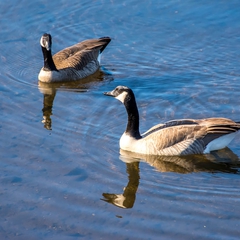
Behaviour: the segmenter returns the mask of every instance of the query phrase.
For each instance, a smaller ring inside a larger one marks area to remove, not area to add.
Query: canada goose
[[[120,148],[124,150],[143,154],[173,156],[181,155],[209,153],[211,151],[218,150],[226,147],[233,139],[236,136],[237,132],[240,128],[240,123],[226,118],[210,118],[197,120],[191,119],[182,119],[169,121],[165,123],[156,125],[140,136],[139,127],[139,114],[133,91],[129,88],[124,86],[119,86],[109,92],[105,92],[104,95],[111,96],[121,101],[125,106],[128,116],[128,121],[126,129],[120,139]]]
[[[48,83],[64,81],[72,81],[81,79],[86,77],[96,72],[99,68],[100,60],[100,56],[103,51],[111,40],[109,37],[104,37],[97,39],[92,39],[86,40],[64,49],[52,56],[51,50],[52,42],[52,38],[50,34],[45,33],[41,38],[40,42],[43,54],[44,62],[44,67],[39,71],[38,79],[43,82],[48,82]]]

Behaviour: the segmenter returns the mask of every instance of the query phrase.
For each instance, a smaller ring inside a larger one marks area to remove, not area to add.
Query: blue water
[[[240,13],[238,1],[142,1],[64,1],[0,1],[0,20],[2,33],[0,37],[0,104],[1,114],[0,131],[1,135],[0,154],[0,239],[225,239],[238,239],[240,234],[240,174],[240,136],[236,137],[228,149],[206,156],[164,158],[158,157],[138,158],[138,156],[120,154],[118,141],[125,128],[127,115],[121,103],[102,94],[120,85],[126,85],[134,90],[139,108],[141,133],[161,122],[179,118],[227,117],[240,122],[239,98],[240,80],[239,55],[239,31]],[[101,72],[85,81],[69,84],[46,85],[38,83],[37,75],[43,63],[39,39],[44,32],[52,33],[54,53],[77,42],[90,38],[108,36],[113,39],[102,55]]]

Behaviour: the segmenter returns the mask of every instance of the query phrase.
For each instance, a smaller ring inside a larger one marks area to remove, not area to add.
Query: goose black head
[[[51,50],[52,42],[52,38],[50,34],[44,33],[40,40],[40,43],[42,47],[47,49],[47,51],[50,51]]]
[[[118,86],[113,90],[108,92],[104,92],[104,95],[109,96],[110,96],[114,97],[120,101],[125,104],[127,102],[134,96],[133,91],[129,88],[125,86]]]

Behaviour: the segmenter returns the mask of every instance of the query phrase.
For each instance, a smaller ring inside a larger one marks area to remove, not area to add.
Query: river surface
[[[119,138],[126,128],[127,116],[124,106],[117,100],[104,96],[103,92],[111,90],[120,85],[131,87],[134,91],[139,109],[141,133],[156,124],[170,120],[181,118],[227,117],[240,122],[240,31],[240,1],[196,1],[190,0],[150,1],[84,0],[78,1],[16,0],[6,1],[0,0],[0,7],[0,110],[0,239],[55,239],[59,240],[86,239],[240,239],[240,134],[226,149],[207,155],[184,157],[146,157],[119,151]],[[51,33],[53,38],[53,53],[85,39],[109,36],[112,40],[102,55],[100,71],[85,80],[67,84],[39,84],[37,76],[43,64],[43,59],[39,41],[44,32]]]

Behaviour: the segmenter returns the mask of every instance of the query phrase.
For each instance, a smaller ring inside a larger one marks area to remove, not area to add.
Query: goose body
[[[86,40],[64,49],[52,56],[51,50],[52,42],[52,38],[50,34],[45,33],[41,38],[40,42],[43,54],[44,62],[44,66],[40,71],[38,77],[39,81],[44,82],[50,83],[54,82],[71,81],[78,80],[86,77],[94,73],[99,69],[100,63],[100,57],[103,51],[111,40],[109,37],[105,37],[97,39],[92,39]]]
[[[224,148],[234,139],[240,128],[240,123],[231,120],[226,118],[209,118],[196,120],[194,119],[182,119],[169,121],[165,123],[156,125],[141,135],[139,131],[139,115],[134,93],[130,88],[123,86],[118,86],[113,91],[103,93],[106,95],[114,97],[122,102],[125,106],[128,116],[128,120],[127,127],[120,139],[120,149],[141,154],[160,155],[171,156],[209,153],[212,151]]]

